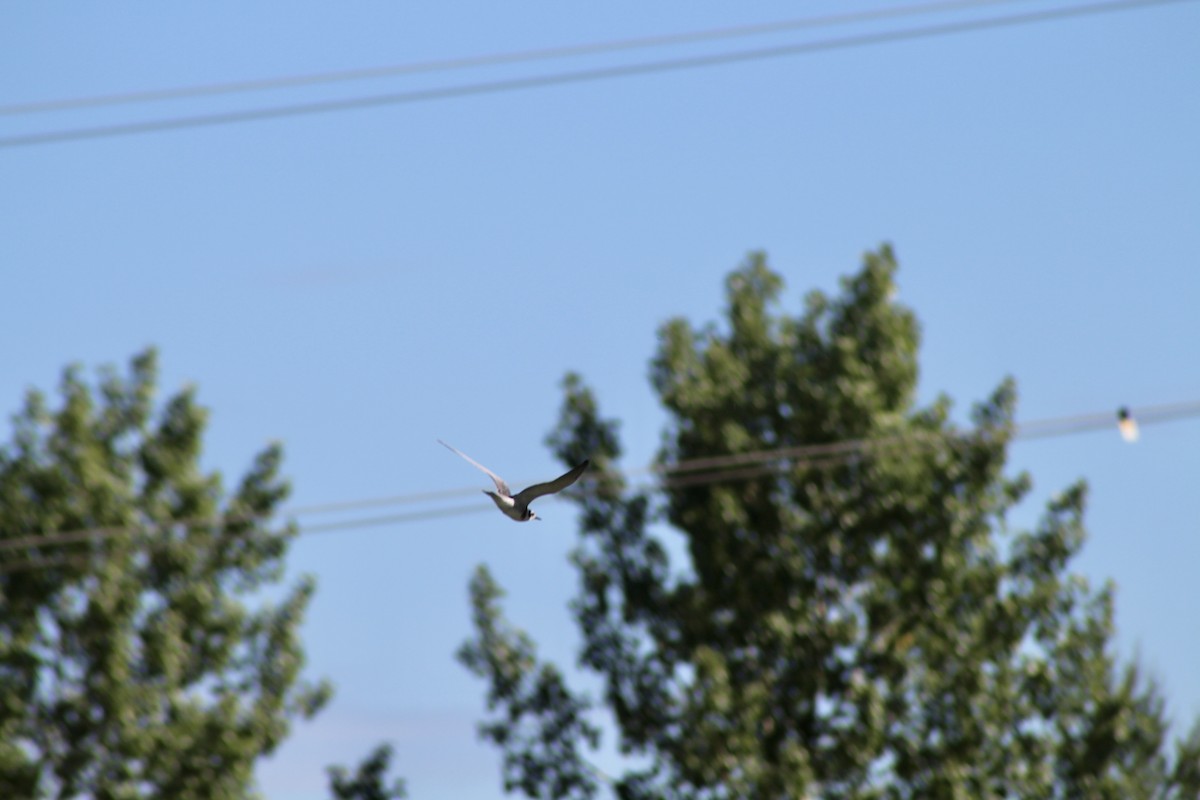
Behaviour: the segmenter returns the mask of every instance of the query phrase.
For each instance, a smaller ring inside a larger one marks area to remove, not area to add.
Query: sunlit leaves
[[[280,744],[293,718],[312,715],[328,699],[328,686],[305,687],[298,679],[303,659],[298,630],[313,587],[305,581],[272,606],[254,609],[242,592],[278,578],[292,528],[273,528],[267,521],[287,494],[278,446],[262,452],[232,495],[199,464],[207,415],[190,388],[170,397],[156,413],[153,403],[157,372],[153,350],[134,358],[127,378],[109,369],[95,390],[72,368],[63,375],[60,404],[52,410],[40,394],[31,393],[13,424],[13,441],[0,451],[0,541],[87,528],[97,535],[0,551],[0,569],[24,561],[46,566],[0,573],[0,797],[243,798],[252,794],[254,761]]]
[[[501,618],[499,601],[503,593],[485,567],[477,568],[470,586],[476,637],[459,650],[459,659],[468,669],[489,682],[488,709],[503,708],[503,713],[480,726],[480,733],[504,749],[505,790],[519,789],[530,797],[591,798],[596,795],[597,781],[580,751],[585,746],[596,747],[599,729],[585,717],[590,704],[567,689],[561,674],[553,665],[538,665],[533,644],[525,633],[511,628]]]
[[[1016,385],[1008,379],[973,409],[968,431],[952,425],[948,398],[916,406],[919,327],[914,313],[895,302],[895,254],[883,246],[832,297],[810,292],[798,317],[787,315],[783,279],[756,253],[727,279],[724,320],[697,328],[678,318],[662,325],[650,377],[670,420],[660,455],[663,484],[653,495],[628,490],[615,473],[617,422],[602,417],[593,394],[576,375],[568,377],[560,423],[550,442],[568,466],[592,452],[598,465],[579,495],[583,536],[572,558],[581,578],[573,609],[584,639],[580,662],[602,678],[622,750],[638,756],[637,766],[615,780],[620,798],[1048,798],[1197,797],[1200,732],[1167,754],[1163,702],[1155,686],[1113,657],[1113,588],[1094,589],[1068,568],[1084,544],[1085,485],[1070,486],[1052,501],[1034,531],[1009,531],[1006,514],[1030,491],[1030,477],[1005,473],[1016,405]],[[569,796],[537,776],[552,767],[546,756],[512,744],[514,736],[550,735],[551,708],[530,715],[527,684],[551,668],[538,662],[529,638],[506,630],[488,582],[473,581],[477,631],[468,662],[492,686],[488,702],[498,713],[484,730],[505,752],[509,786],[541,798]],[[772,469],[699,482],[671,472],[682,461],[826,444],[838,446],[839,457],[779,459]],[[672,564],[653,523],[666,522],[683,538],[684,563]],[[560,711],[574,715],[585,708],[553,672]],[[572,765],[580,750],[555,738]],[[581,724],[574,747],[590,742]]]

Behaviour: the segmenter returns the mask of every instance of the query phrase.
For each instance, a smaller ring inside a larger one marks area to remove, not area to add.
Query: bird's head
[[[537,515],[532,509],[527,508],[524,516],[522,521],[528,521],[535,520],[540,521],[543,519]]]

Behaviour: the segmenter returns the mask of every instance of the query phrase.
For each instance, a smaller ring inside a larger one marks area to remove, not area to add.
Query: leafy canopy
[[[31,391],[13,422],[12,441],[0,449],[0,798],[94,798],[98,800],[244,798],[253,796],[253,764],[283,741],[292,719],[314,715],[330,694],[328,685],[309,686],[299,680],[303,656],[298,630],[314,585],[307,579],[292,587],[274,605],[247,605],[248,595],[278,582],[293,527],[273,528],[266,523],[289,492],[280,476],[281,450],[277,445],[263,450],[231,493],[217,473],[207,473],[199,466],[206,415],[188,388],[155,410],[156,355],[150,350],[134,358],[128,377],[109,370],[94,389],[72,368],[63,375],[60,407],[51,410],[42,394]],[[28,537],[83,529],[100,532],[49,543],[28,543]]]
[[[396,778],[389,784],[385,782],[393,751],[390,745],[380,744],[361,764],[353,776],[343,767],[331,767],[327,770],[330,782],[333,800],[402,800],[407,797],[404,781]]]
[[[1112,653],[1113,586],[1094,588],[1067,567],[1084,542],[1085,484],[1072,485],[1052,500],[1034,531],[1010,531],[1005,515],[1031,488],[1029,476],[1004,474],[1017,394],[1009,380],[975,408],[967,431],[952,426],[945,396],[926,408],[915,405],[920,325],[911,311],[893,302],[896,262],[890,248],[871,253],[834,299],[813,291],[797,317],[779,311],[783,281],[758,254],[729,276],[724,324],[696,329],[678,318],[662,327],[650,376],[670,419],[660,458],[666,477],[654,491],[627,486],[617,469],[621,451],[617,421],[601,417],[594,395],[575,374],[567,376],[561,420],[548,441],[565,465],[592,458],[591,482],[574,498],[581,508],[582,538],[572,558],[580,579],[573,611],[584,639],[579,662],[605,683],[602,704],[570,689],[560,670],[539,661],[533,641],[502,618],[499,586],[483,566],[471,581],[476,635],[459,654],[465,665],[488,682],[491,717],[480,729],[504,753],[505,787],[533,797],[592,798],[606,780],[621,798],[1112,798],[1195,798],[1200,796],[1200,725],[1168,755],[1163,699],[1132,665],[1120,666]],[[694,474],[669,467],[693,459],[829,444],[830,458],[777,458],[770,467]],[[607,711],[630,765],[620,777],[604,778],[586,760],[600,737],[599,712]],[[684,558],[673,565],[661,522],[682,537]]]

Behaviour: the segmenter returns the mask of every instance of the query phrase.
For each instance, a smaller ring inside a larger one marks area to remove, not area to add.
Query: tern
[[[514,495],[504,480],[489,469],[439,438],[438,442],[489,476],[495,484],[497,492],[483,490],[493,501],[502,513],[516,521],[541,520],[528,505],[539,497],[560,492],[575,482],[589,466],[590,461],[586,459],[568,472],[551,481],[532,485]]]

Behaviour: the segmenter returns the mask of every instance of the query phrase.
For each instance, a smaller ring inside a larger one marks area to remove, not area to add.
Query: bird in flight
[[[586,459],[568,472],[551,481],[533,485],[513,495],[505,481],[499,476],[460,451],[438,438],[438,442],[488,475],[496,485],[497,492],[483,490],[493,501],[502,513],[516,521],[541,520],[528,505],[538,497],[559,492],[574,483],[589,466],[590,461]]]

